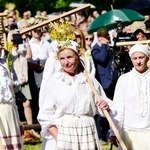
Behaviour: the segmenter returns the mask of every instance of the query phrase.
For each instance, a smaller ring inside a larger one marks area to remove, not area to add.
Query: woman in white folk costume
[[[59,41],[70,39],[74,39],[74,33],[73,33],[75,29],[74,28],[71,24],[71,23],[66,21],[66,22],[55,23],[55,25],[53,25],[49,34],[50,34],[50,36],[53,40],[50,45],[51,45],[51,49],[52,49],[51,53],[49,54],[49,58],[47,59],[44,67],[43,76],[41,84],[39,99],[39,105],[43,104],[42,103],[42,99],[44,95],[43,96],[45,89],[45,85],[46,87],[47,82],[52,76],[55,72],[59,71],[61,67],[59,62],[56,56],[56,54],[58,50],[58,45]]]
[[[49,57],[46,61],[43,73],[43,76],[40,90],[39,99],[39,105],[42,105],[42,101],[44,94],[45,89],[48,81],[56,71],[57,73],[61,68],[60,62],[59,61],[56,57],[56,54],[58,50],[58,44],[60,41],[73,40],[77,42],[80,45],[79,52],[80,57],[83,61],[85,66],[88,73],[94,75],[95,77],[95,69],[91,54],[91,48],[89,48],[90,44],[87,42],[88,47],[86,47],[85,42],[84,34],[79,30],[72,26],[71,22],[65,21],[67,22],[62,22],[62,21],[59,23],[55,23],[54,27],[56,26],[58,28],[52,28],[52,30],[50,32],[50,36],[53,40],[51,43],[51,48],[53,52],[51,52]],[[93,35],[86,34],[88,37],[88,35],[93,37]],[[87,52],[86,50],[87,48]],[[62,32],[59,32],[60,31]],[[90,42],[91,44],[91,41]]]
[[[100,114],[103,115],[101,109],[109,109],[108,103],[104,100],[111,102],[106,96],[101,86],[93,76],[90,77],[98,92],[101,95],[102,99],[99,103],[93,93],[86,79],[86,78],[82,72],[80,60],[77,47],[78,45],[77,43],[71,40],[66,40],[68,41],[63,41],[59,43],[59,49],[57,53],[57,56],[62,68],[59,72],[57,72],[51,77],[46,86],[47,86],[42,102],[42,106],[39,106],[40,108],[38,116],[38,120],[41,125],[42,129],[41,134],[45,139],[42,150],[48,150],[46,149],[57,150],[68,149],[80,150],[84,149],[97,150],[101,150],[97,134],[95,123],[93,116],[96,114]]]
[[[19,117],[16,104],[15,103],[15,97],[13,87],[13,82],[10,78],[8,72],[8,71],[5,66],[6,66],[6,64],[5,60],[0,58],[0,139],[2,147],[1,150],[6,150],[4,149],[13,150],[23,150],[23,129],[19,119]],[[0,47],[0,54],[1,56],[1,51],[2,49]]]
[[[111,115],[114,122],[119,130],[123,140],[128,150],[149,150],[150,148],[150,141],[149,143],[150,135],[150,69],[147,65],[147,63],[149,59],[149,53],[148,48],[146,45],[138,44],[134,44],[136,45],[132,46],[129,52],[130,57],[134,67],[131,71],[127,73],[122,75],[119,79],[116,86],[115,91],[113,102],[114,104],[114,108],[111,107],[112,111],[113,110]],[[112,143],[113,144],[118,147],[118,150],[122,150],[117,142],[113,132],[110,129],[110,139]]]

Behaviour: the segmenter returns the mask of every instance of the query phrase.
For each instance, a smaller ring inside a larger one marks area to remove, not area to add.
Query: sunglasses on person
[[[33,31],[36,33],[37,32],[41,32],[41,29],[34,29]]]
[[[75,33],[75,37],[77,38],[81,38],[81,35],[80,34],[76,35]]]
[[[85,38],[86,41],[90,40],[88,41],[93,41],[93,38]]]

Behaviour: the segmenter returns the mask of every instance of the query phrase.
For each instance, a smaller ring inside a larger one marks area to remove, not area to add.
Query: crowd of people
[[[36,28],[31,31],[21,35],[18,33],[23,29],[39,23],[41,21],[31,16],[31,12],[27,11],[23,13],[23,18],[18,21],[15,11],[10,11],[7,17],[4,21],[4,25],[6,33],[8,49],[4,49],[2,43],[0,43],[0,108],[0,143],[4,149],[10,149],[19,150],[23,149],[23,127],[20,121],[25,121],[30,125],[38,122],[41,126],[41,132],[31,129],[30,132],[35,138],[40,138],[40,133],[42,137],[42,150],[50,149],[55,150],[69,149],[80,150],[86,149],[93,150],[101,150],[100,144],[106,144],[110,137],[110,142],[121,150],[121,148],[106,118],[103,113],[103,109],[108,111],[126,145],[128,150],[133,150],[150,149],[149,142],[150,123],[149,122],[150,115],[149,94],[149,45],[137,44],[133,46],[124,46],[124,50],[120,52],[116,47],[113,47],[114,42],[112,39],[117,37],[117,30],[113,28],[113,32],[104,27],[91,34],[87,32],[88,28],[94,19],[108,11],[104,10],[100,13],[96,10],[86,18],[80,14],[71,15],[67,20],[73,28],[73,39],[57,40],[52,37],[49,29],[42,27]],[[145,30],[138,27],[133,33],[135,41],[146,40],[150,38],[150,18],[144,21]],[[88,82],[84,72],[85,70],[101,98],[97,99]],[[125,26],[122,31],[126,36],[130,31],[130,26]],[[48,18],[46,10],[42,12],[38,11],[36,14]],[[21,107],[18,103],[22,104],[25,120],[22,120]],[[9,53],[11,58],[8,60]]]

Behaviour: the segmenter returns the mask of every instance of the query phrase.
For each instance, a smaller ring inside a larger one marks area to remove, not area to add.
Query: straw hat
[[[148,33],[148,30],[147,32],[146,27],[144,21],[136,21],[130,25],[130,29],[132,33],[136,31],[137,29],[141,29],[145,32],[143,33]]]

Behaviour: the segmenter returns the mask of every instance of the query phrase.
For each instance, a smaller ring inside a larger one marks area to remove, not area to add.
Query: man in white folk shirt
[[[124,142],[128,150],[150,150],[150,141],[149,143],[150,135],[150,81],[150,69],[147,65],[147,63],[149,59],[149,53],[148,48],[146,45],[138,44],[134,44],[136,45],[132,46],[129,52],[129,55],[133,64],[133,67],[131,71],[127,73],[120,76],[117,83],[113,100],[114,105],[111,109],[113,113],[111,115],[114,122],[121,135]],[[117,142],[116,138],[112,130],[110,130],[110,139],[111,143],[117,147],[118,147],[117,150],[121,150],[120,146]]]

